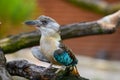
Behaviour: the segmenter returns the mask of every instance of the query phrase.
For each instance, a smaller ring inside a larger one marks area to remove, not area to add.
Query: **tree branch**
[[[92,35],[103,34],[107,34],[115,32],[118,27],[119,25],[120,27],[120,10],[115,13],[107,16],[99,20],[91,22],[77,23],[70,24],[62,26],[61,27],[61,33],[62,39],[67,39],[76,37],[87,36]],[[11,53],[17,51],[17,50],[32,46],[37,45],[39,44],[39,40],[41,35],[38,31],[32,31],[34,32],[24,33],[23,33],[16,35],[11,36],[0,40],[0,47],[3,49],[4,53]]]
[[[43,70],[46,68],[42,66],[38,66],[34,64],[29,63],[28,61],[24,60],[11,61],[6,64],[6,59],[4,55],[2,50],[0,48],[0,80],[12,80],[12,76],[11,78],[10,74],[13,76],[20,76],[26,78],[30,80],[89,80],[81,77],[82,76],[77,76],[71,73],[70,73],[66,75],[65,74],[64,76],[65,72],[66,71],[62,70],[58,73],[56,75],[55,71],[56,72],[58,68],[54,68],[54,67],[48,70],[43,72]]]
[[[6,59],[0,47],[0,80],[12,80],[12,78],[8,72],[5,67],[6,63]]]
[[[26,78],[30,80],[89,80],[82,77],[76,77],[76,76],[72,74],[66,75],[68,76],[63,75],[65,71],[61,71],[57,74],[55,74],[55,70],[56,72],[57,68],[52,68],[48,70],[45,72],[42,71],[46,68],[42,66],[39,66],[32,64],[25,60],[17,60],[19,61],[14,61],[8,62],[6,67],[7,67],[8,72],[13,76],[15,75],[16,76],[20,76]]]
[[[105,0],[65,0],[79,7],[82,7],[89,10],[102,14],[106,15],[114,12],[120,9],[120,3],[116,3],[112,4],[107,3]]]

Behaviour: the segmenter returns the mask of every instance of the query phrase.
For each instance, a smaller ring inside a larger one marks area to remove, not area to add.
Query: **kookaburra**
[[[32,54],[38,59],[42,61],[52,63],[50,64],[65,66],[68,68],[69,67],[71,68],[72,66],[72,71],[76,73],[74,74],[78,74],[78,72],[76,68],[76,63],[77,65],[78,61],[72,51],[63,44],[61,39],[60,32],[60,25],[53,19],[47,16],[42,15],[42,17],[41,15],[38,19],[34,20],[30,20],[25,22],[25,24],[30,25],[34,25],[41,33],[40,43],[40,47],[38,48],[33,47],[32,50]]]

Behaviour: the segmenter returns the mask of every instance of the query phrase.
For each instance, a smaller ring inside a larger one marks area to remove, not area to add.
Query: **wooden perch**
[[[32,64],[25,60],[12,61],[7,63],[6,64],[6,60],[2,50],[0,48],[0,80],[12,80],[12,77],[10,76],[20,76],[26,78],[30,80],[89,80],[81,77],[82,76],[76,77],[75,75],[71,74],[64,75],[65,71],[61,70],[63,71],[61,71],[57,74],[55,74],[55,72],[57,69],[58,68],[54,68],[54,67],[48,70],[43,72],[43,71],[45,68],[46,67],[39,66]]]
[[[115,13],[107,16],[99,20],[91,22],[77,23],[70,24],[62,26],[61,27],[61,33],[62,39],[67,39],[76,37],[87,36],[92,35],[103,34],[107,34],[115,32],[118,27],[119,25],[120,27],[120,10]],[[23,33],[16,35],[11,36],[0,40],[0,46],[3,50],[5,54],[7,53],[11,53],[17,51],[17,50],[32,46],[37,45],[39,44],[39,40],[41,35],[38,31],[32,31],[34,32]]]
[[[79,7],[81,7],[87,9],[91,11],[95,11],[94,12],[106,15],[114,12],[120,9],[120,2],[118,3],[110,4],[108,3],[104,0],[65,0]]]
[[[71,74],[67,75],[63,75],[65,71],[61,71],[57,74],[55,74],[55,70],[56,72],[57,68],[52,68],[43,73],[43,71],[45,68],[46,67],[39,66],[32,64],[25,60],[17,60],[19,61],[14,61],[8,62],[6,67],[7,67],[8,72],[13,76],[20,76],[26,78],[30,80],[89,80],[82,77],[76,77],[75,75]]]
[[[2,50],[1,49],[0,47],[0,80],[12,80],[12,78],[6,69],[6,65],[5,67],[6,63],[6,59]]]

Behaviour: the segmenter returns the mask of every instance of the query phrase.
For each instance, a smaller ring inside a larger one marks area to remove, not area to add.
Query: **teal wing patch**
[[[54,53],[54,57],[56,61],[63,65],[67,66],[72,65],[70,64],[74,61],[73,60],[69,55],[67,52],[63,51],[61,52],[60,50],[56,50]]]

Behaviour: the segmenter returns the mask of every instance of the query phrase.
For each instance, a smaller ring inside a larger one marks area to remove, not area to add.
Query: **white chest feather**
[[[41,40],[40,43],[41,48],[43,52],[48,53],[53,53],[54,50],[58,49],[59,45],[59,42],[51,38],[48,38]]]
[[[41,48],[40,48],[42,53],[52,62],[53,62],[54,58],[53,59],[53,54],[55,50],[59,49],[59,43],[60,45],[59,41],[51,37],[43,37],[45,38],[41,38],[40,43]]]

